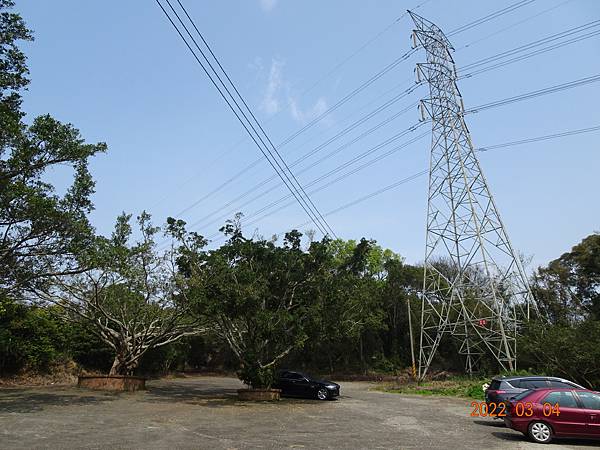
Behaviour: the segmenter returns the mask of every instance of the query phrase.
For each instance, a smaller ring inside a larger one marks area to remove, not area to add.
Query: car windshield
[[[283,378],[296,379],[300,379],[305,378],[310,379],[310,378],[307,374],[300,372],[295,372],[289,371],[291,372],[285,372],[281,375]]]
[[[497,390],[500,388],[500,384],[501,384],[500,380],[493,379],[489,387],[489,390]]]

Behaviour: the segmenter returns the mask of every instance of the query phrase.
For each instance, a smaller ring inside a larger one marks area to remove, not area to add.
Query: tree
[[[412,361],[409,324],[413,327],[414,336],[418,339],[419,333],[419,321],[421,310],[421,301],[418,295],[422,291],[423,281],[423,268],[404,264],[400,259],[392,259],[385,263],[386,276],[382,292],[382,307],[385,312],[386,330],[382,339],[384,343],[384,351],[387,356],[409,365]],[[410,313],[413,321],[409,320]]]
[[[586,237],[578,244],[545,267],[540,267],[533,278],[532,287],[539,305],[548,321],[539,321],[528,324],[520,340],[521,361],[532,367],[540,368],[549,374],[559,374],[592,388],[600,386],[600,300],[600,234],[595,233]]]
[[[276,246],[272,241],[248,239],[244,237],[238,221],[230,221],[222,230],[228,238],[227,242],[217,250],[200,252],[195,244],[203,239],[198,235],[184,233],[184,222],[171,220],[171,226],[181,243],[181,256],[178,261],[181,273],[189,277],[189,291],[185,294],[195,302],[197,315],[210,324],[214,333],[227,344],[240,363],[239,377],[242,381],[253,388],[271,387],[275,367],[287,355],[304,344],[316,304],[321,295],[321,287],[317,281],[325,268],[324,263],[326,242],[312,242],[307,253],[301,249],[301,234],[295,230],[286,234],[281,247]]]
[[[320,369],[328,366],[330,373],[337,369],[366,371],[381,352],[380,334],[385,328],[384,318],[387,312],[382,308],[381,295],[386,263],[400,258],[389,251],[377,246],[374,241],[363,239],[359,241],[337,239],[326,243],[326,258],[322,261],[326,268],[319,279],[322,294],[316,305],[314,318],[308,331],[309,337],[305,346],[292,358],[299,363]]]
[[[600,388],[600,336],[600,321],[588,320],[573,325],[557,324],[549,325],[545,323],[533,322],[528,324],[523,334],[519,339],[520,363],[521,367],[528,367],[549,375],[563,376],[591,389],[596,389]]]
[[[189,313],[189,304],[184,296],[180,295],[182,278],[174,274],[175,261],[171,251],[160,254],[156,251],[154,237],[160,229],[151,225],[149,214],[143,213],[137,218],[141,237],[138,242],[131,243],[132,235],[130,216],[124,214],[119,217],[111,238],[96,237],[93,247],[80,257],[84,266],[93,268],[80,273],[67,276],[52,276],[52,283],[37,291],[41,298],[63,308],[67,316],[78,317],[86,321],[94,333],[113,350],[115,356],[110,375],[129,375],[138,367],[142,357],[151,349],[163,346],[187,336],[202,333],[204,329],[197,320],[192,319]]]
[[[21,111],[21,98],[20,91],[28,85],[29,81],[27,77],[29,73],[26,63],[26,57],[16,43],[21,40],[28,41],[34,40],[31,32],[18,14],[7,11],[14,6],[14,2],[10,0],[0,0],[0,72],[2,76],[0,76],[0,149],[6,148],[19,133],[22,126],[21,120],[24,115]]]
[[[94,232],[87,219],[87,215],[92,209],[90,197],[94,190],[94,183],[88,169],[88,158],[106,150],[106,144],[85,144],[78,131],[71,124],[64,124],[47,115],[35,118],[30,126],[23,122],[24,114],[21,110],[21,92],[29,83],[25,56],[16,45],[19,40],[31,40],[32,36],[19,15],[6,11],[14,5],[11,0],[0,0],[0,250],[0,296],[21,297],[24,292],[35,288],[50,277],[79,271],[75,257],[81,249],[88,246]],[[47,181],[48,172],[56,166],[71,167],[74,179],[63,196],[57,194],[53,185]]]
[[[575,324],[587,319],[600,320],[600,234],[596,233],[585,238],[569,252],[563,254],[557,259],[550,262],[547,267],[540,267],[533,276],[532,287],[538,303],[551,323],[565,325]]]

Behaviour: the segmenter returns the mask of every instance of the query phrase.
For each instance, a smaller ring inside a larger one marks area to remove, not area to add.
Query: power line
[[[393,61],[370,78],[364,82],[308,124],[291,135],[277,146],[279,150],[301,134],[305,132],[319,122],[336,110],[352,98],[372,84],[398,65],[398,64],[412,55],[418,49],[412,49]],[[190,205],[186,207],[175,216],[178,217],[190,210],[228,185],[259,164],[263,159],[259,159],[254,161],[237,173]],[[486,21],[500,16],[526,4],[518,3],[502,9],[481,18],[474,22]],[[367,42],[363,47],[367,46],[396,23],[405,17],[409,13],[405,12],[391,24],[387,27],[376,37]],[[361,51],[362,47],[338,66],[342,65]],[[412,9],[418,9],[430,0],[425,0]],[[460,28],[470,26],[472,28],[474,21]],[[315,85],[327,76],[319,80]],[[236,146],[243,142],[241,140]],[[308,91],[304,91],[303,95]]]
[[[335,135],[294,161],[290,167],[294,167],[340,138],[344,136],[371,118],[410,93],[418,86],[414,85],[413,87],[396,96],[358,120]],[[350,141],[343,144],[308,166],[299,171],[298,174],[303,173],[323,161],[345,149],[381,128],[418,105],[417,101],[400,110],[354,138]],[[238,201],[246,197],[250,194],[274,179],[275,177],[271,176],[258,183],[250,189],[224,204],[219,206],[216,210],[193,223],[196,225],[213,216]],[[240,206],[245,206],[275,189],[278,185],[275,186],[248,201]]]
[[[465,114],[470,114],[477,113],[484,110],[506,105],[507,104],[532,98],[587,84],[594,81],[600,81],[600,75],[597,76],[562,84],[512,97],[481,105],[466,111]],[[307,184],[308,187],[337,172],[370,154],[387,145],[387,140],[337,167]],[[379,156],[337,179],[334,182],[338,181],[362,169],[371,165],[396,151],[398,147]],[[290,195],[280,198],[258,211],[259,213],[274,206],[279,203],[288,199]],[[390,138],[393,139],[405,134],[409,130],[414,126]],[[218,219],[204,225],[207,226],[219,220]],[[237,207],[236,209],[244,206],[249,203],[246,203]],[[201,222],[195,222],[192,227],[197,225]],[[420,122],[421,125],[427,122]],[[311,191],[312,194],[317,191]]]
[[[272,177],[261,182],[248,191],[238,196],[207,216],[195,222],[196,225],[216,214],[220,211],[224,209],[258,189],[274,178]],[[558,36],[562,36],[569,35],[565,33],[571,33],[575,30],[584,30],[592,26],[600,25],[600,20],[598,20],[557,34],[548,37],[534,42],[535,43],[540,42],[546,42],[550,38],[554,39]],[[315,153],[328,143],[328,141],[307,154],[299,160],[295,161],[292,165],[293,166]],[[477,67],[483,62],[487,62],[493,60],[495,57],[486,58],[468,65],[464,67]],[[533,43],[530,43],[502,53],[500,55],[510,54],[515,50],[523,48],[529,48]],[[272,188],[249,201],[251,202],[265,195],[273,190],[275,188]],[[473,76],[484,71],[483,69],[479,71],[463,76]],[[515,97],[510,99],[512,101],[516,101],[519,99]],[[247,202],[239,206],[240,207],[246,206],[249,202]],[[474,111],[469,109],[468,113],[472,113]],[[353,126],[359,124],[356,121]],[[364,122],[362,118],[359,122]],[[312,167],[316,164],[313,164],[309,167]],[[187,208],[185,211],[189,210],[191,208]],[[529,93],[526,98],[529,98]],[[409,90],[405,91],[409,93]],[[339,137],[338,133],[337,137]],[[484,69],[487,70],[491,69]]]
[[[295,179],[293,173],[288,173],[283,169],[287,166],[258,122],[250,109],[208,45],[206,44],[211,54],[237,95],[254,121],[251,121],[219,75],[179,15],[173,7],[169,0],[165,0],[186,32],[221,85],[222,89],[202,62],[171,17],[160,2],[156,0],[158,5],[210,80],[261,152],[294,196],[303,209],[323,234],[327,234],[327,229],[335,235],[325,220],[319,217],[320,213],[309,198],[303,198],[302,193],[306,195],[302,187]],[[190,21],[204,42],[206,42],[191,19]],[[266,145],[265,140],[269,141],[273,151]],[[255,125],[260,129],[261,133],[256,130]],[[273,150],[279,158],[274,157]],[[228,94],[228,98],[223,91]]]
[[[466,110],[463,114],[468,114],[477,113],[484,110],[501,106],[524,100],[565,90],[581,86],[600,81],[600,74],[592,76],[558,85],[552,86],[538,90],[503,99],[488,103]]]
[[[408,15],[405,12],[391,23],[371,38],[366,41],[355,51],[343,60],[338,63],[330,70],[325,74],[314,82],[310,87],[301,92],[300,97],[304,96],[315,87],[342,67],[366,48],[376,41],[405,17]],[[218,191],[227,184],[250,170],[261,162],[263,158],[259,158],[250,164],[237,174],[211,192],[207,194],[185,209],[184,212],[192,208]],[[203,171],[212,166],[227,154],[234,150],[246,141],[247,138],[242,138],[221,153],[204,167]],[[190,182],[198,177],[198,173],[188,178],[177,187],[175,191],[178,191]],[[173,194],[167,194],[154,203],[151,207],[157,206],[169,198]],[[422,7],[431,0],[424,0],[410,10],[417,10]],[[268,123],[279,113],[278,111],[275,115],[266,121]],[[280,144],[276,147],[280,149],[284,144]],[[179,217],[182,212],[174,217]]]
[[[371,85],[397,66],[402,62],[406,60],[416,52],[416,49],[411,49],[390,63],[370,78],[364,82],[325,111],[307,124],[284,140],[280,145],[285,145],[310,128],[344,104],[359,93]]]
[[[425,169],[374,191],[351,201],[323,214],[327,217],[341,211],[349,208],[400,186],[428,173],[428,169]],[[482,147],[475,149],[475,151],[483,152],[491,150],[547,140],[568,136],[592,132],[600,130],[600,125],[598,126],[552,134],[525,139]],[[309,225],[310,221],[299,224],[293,228],[296,229]]]
[[[389,65],[381,71],[380,70],[380,74],[382,72],[387,73],[384,71],[388,70],[388,71],[392,69],[387,69],[391,66],[390,65],[392,65],[398,62],[398,60],[396,60],[391,64]],[[467,111],[471,113],[476,112],[473,110],[469,110],[471,111]],[[515,101],[517,100],[513,98],[512,100]],[[405,57],[406,57],[406,53],[405,55],[402,56]],[[505,11],[505,12],[509,12],[510,11]],[[524,57],[520,57],[521,59]],[[505,10],[500,10],[503,11]],[[494,55],[497,56],[499,55]],[[490,69],[485,69],[488,70]],[[504,9],[506,10],[506,8]],[[529,45],[528,43],[527,45]],[[245,173],[245,170],[244,171]]]
[[[531,138],[518,141],[509,142],[485,147],[479,147],[476,151],[484,152],[490,150],[540,141],[552,139],[600,130],[600,126],[593,127]],[[315,193],[345,178],[382,159],[397,150],[399,148],[395,148],[385,154],[378,157],[342,176],[311,192]],[[503,106],[507,100],[512,100],[517,98],[521,100],[532,98],[531,93],[527,93],[519,96],[512,97],[508,99],[493,102],[493,106],[486,106],[491,104],[485,104],[467,112],[473,113],[499,106]],[[279,199],[264,207],[250,216],[250,218],[274,206],[283,201],[289,199],[289,195]],[[290,205],[290,203],[288,203],[272,212],[264,215],[260,218],[250,223],[251,224],[255,223],[281,210]],[[543,95],[559,91],[548,88],[543,90],[534,92],[539,94],[534,96]],[[308,183],[307,188],[330,175],[326,174]],[[409,144],[423,137],[426,133],[410,141]],[[569,87],[574,87],[584,85],[578,84]],[[570,83],[565,83],[565,85],[570,85],[575,82]],[[401,146],[399,147],[404,147],[406,143]],[[347,166],[349,162],[343,165]],[[577,82],[582,80],[575,80]],[[600,75],[596,78],[600,78]]]
[[[600,20],[595,20],[587,23],[534,41],[499,53],[476,61],[461,67],[459,72],[462,72],[506,58],[542,45],[574,35],[593,28],[600,26]],[[555,44],[549,47],[535,50],[535,51],[509,61],[514,61],[519,60],[539,54],[552,49],[590,37],[598,33],[597,30],[592,32],[564,42]],[[504,64],[506,62],[491,66],[494,68]],[[470,76],[465,74],[463,77]],[[484,69],[489,71],[489,68]]]
[[[245,101],[214,53],[183,5],[180,0],[177,0],[177,2],[194,28],[213,58],[214,59],[248,112],[259,129],[266,139],[273,151],[277,156],[276,163],[278,160],[282,163],[277,166],[282,169],[284,174],[289,174],[292,180],[286,175],[287,180],[294,186],[294,181],[297,187],[296,192],[300,189],[301,194],[305,197],[308,202],[307,207],[317,215],[320,223],[325,226],[325,230],[327,230],[335,237],[335,233],[329,224],[324,218],[310,197],[306,193],[304,189],[279,152],[277,148],[273,143],[254,114]],[[268,153],[272,156],[274,155],[269,151],[267,146]],[[165,0],[170,4],[169,0]],[[283,165],[284,170],[280,166]],[[200,49],[197,43],[196,46]],[[196,43],[195,40],[191,39]]]
[[[564,5],[573,1],[574,0],[566,0],[552,7],[543,10],[535,14],[529,16],[512,24],[485,36],[477,39],[466,44],[456,50],[457,51],[470,47],[474,45],[506,31],[516,26],[538,17],[542,15],[558,8]]]
[[[587,29],[596,27],[600,24],[600,20],[595,20],[545,37],[516,47],[479,60],[461,67],[462,70],[470,69],[507,56],[511,56],[516,53],[518,53],[543,44],[587,30]]]
[[[558,48],[588,39],[592,37],[600,35],[600,30],[596,30],[596,31],[588,33],[582,36],[575,38],[540,49],[534,51],[493,65],[479,69],[461,76],[458,79],[467,78],[501,67],[539,55]]]
[[[362,160],[368,156],[385,147],[421,126],[424,122],[418,123],[386,140],[364,152],[337,166],[326,173],[306,184],[308,188],[327,178],[337,173],[353,164]],[[361,170],[402,149],[419,139],[424,137],[428,134],[427,132],[399,145],[351,170],[350,172],[344,174],[325,185],[310,192],[313,194],[332,184],[337,182]],[[228,216],[243,207],[262,197],[276,188],[276,186],[254,197],[245,203],[228,212],[216,219],[204,224],[205,227],[217,222]],[[290,195],[285,195],[256,211],[249,217],[253,217],[288,199]],[[203,220],[190,224],[190,229],[200,224]]]
[[[494,105],[488,104],[478,108],[468,111],[472,113],[492,107],[499,106],[517,101],[523,100],[529,98],[535,97],[549,93],[555,92],[572,87],[578,86],[589,83],[595,80],[589,80],[583,79],[581,80],[576,80],[575,82],[567,83],[563,85],[554,86],[552,87],[532,92],[534,93],[523,94],[519,96],[512,97],[503,101],[499,101],[494,103]],[[532,141],[542,138],[540,137],[536,138],[531,138],[531,140],[526,140],[529,142],[534,142]],[[547,140],[550,137],[546,137]]]
[[[522,0],[504,8],[489,14],[457,28],[449,32],[446,36],[449,37],[463,32],[487,22],[508,13],[527,5],[535,1],[536,0]]]
[[[187,47],[226,103],[240,122],[255,144],[273,168],[279,175],[286,186],[293,194],[304,210],[311,219],[315,221],[315,224],[320,231],[325,234],[325,230],[314,216],[312,212],[307,209],[307,205],[299,198],[294,188],[290,186],[284,177],[280,172],[273,161],[268,157],[262,146],[258,143],[257,138],[264,144],[260,136],[256,136],[249,130],[252,129],[256,134],[256,131],[247,117],[214,69],[202,51],[199,51],[231,99],[231,103],[199,58],[160,2],[155,0],[169,21],[175,29]],[[167,0],[169,6],[191,38],[191,34],[178,15],[169,1]],[[248,121],[248,123],[243,121],[241,115]],[[238,110],[233,107],[232,102],[237,106]],[[199,47],[192,36],[192,41]]]
[[[414,85],[396,95],[357,120],[304,155],[290,164],[290,167],[294,167],[310,156],[324,148],[347,134],[370,119],[388,108],[414,91],[419,85]],[[260,163],[263,159],[259,158],[228,179],[193,203],[177,213],[176,217],[180,217],[206,199],[213,195]],[[220,209],[227,207],[233,202],[245,197],[249,193],[253,191],[277,177],[274,175],[264,180],[245,193],[224,205],[221,205]]]
[[[427,169],[421,171],[386,186],[368,194],[351,201],[339,207],[329,211],[325,213],[325,216],[329,216],[341,211],[349,208],[386,192],[402,185],[428,173]],[[303,227],[311,223],[309,221],[295,226],[294,228],[298,228]]]
[[[323,76],[314,82],[310,87],[303,91],[301,95],[304,95],[313,89],[322,82],[322,81],[330,76],[360,53],[366,48],[379,39],[403,19],[407,14],[405,11],[401,16],[396,19],[363,44],[355,51],[338,63]],[[425,0],[415,6],[412,10],[417,10],[432,0]]]
[[[276,147],[280,149],[311,128],[361,92],[394,68],[401,62],[405,60],[416,51],[411,50],[393,61],[370,78],[364,82],[306,125],[289,136]],[[175,217],[179,217],[211,196],[218,192],[223,188],[259,164],[263,160],[260,158],[251,163],[243,169],[192,204],[186,207],[178,213]]]
[[[514,141],[498,144],[482,147],[478,148],[474,150],[481,152],[484,152],[501,148],[511,147],[524,144],[554,139],[562,137],[587,133],[600,130],[600,124],[599,126],[567,131],[559,133],[552,134],[530,138]]]
[[[385,153],[376,157],[345,173],[310,191],[311,194],[319,192],[332,185],[337,183],[385,158],[386,157],[403,149],[423,138],[430,134],[425,132],[389,150]],[[278,199],[247,216],[246,218],[252,218],[264,212],[266,213],[248,224],[252,224],[260,221],[265,218],[270,216],[290,206],[290,202],[286,203],[274,210],[267,212],[270,209],[289,199],[289,194]],[[344,163],[344,167],[338,167],[308,183],[306,187],[310,187],[330,176],[338,172],[349,165],[350,161]],[[359,155],[357,161],[367,155]],[[215,233],[208,238],[209,240],[219,233]]]

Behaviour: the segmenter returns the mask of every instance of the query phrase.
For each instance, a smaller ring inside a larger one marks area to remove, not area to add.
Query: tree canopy
[[[47,114],[34,118],[30,125],[24,121],[25,115],[21,110],[21,92],[29,84],[26,58],[18,46],[19,41],[32,39],[32,35],[19,15],[8,10],[14,4],[10,0],[0,0],[0,231],[2,238],[0,242],[0,295],[14,297],[21,296],[53,275],[72,273],[79,270],[76,257],[80,250],[88,245],[94,232],[86,216],[93,208],[90,197],[94,190],[94,182],[88,170],[88,158],[107,149],[104,143],[86,144],[78,130],[70,124],[63,124]],[[59,166],[72,168],[72,181],[63,195],[59,195],[56,189],[48,180],[51,169]]]

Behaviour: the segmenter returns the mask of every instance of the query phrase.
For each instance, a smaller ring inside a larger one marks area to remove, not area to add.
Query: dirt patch
[[[77,378],[82,372],[79,366],[71,360],[66,362],[57,364],[50,367],[47,373],[41,373],[31,372],[26,370],[20,373],[10,376],[0,378],[0,387],[33,386],[66,385],[73,385],[77,383]]]

